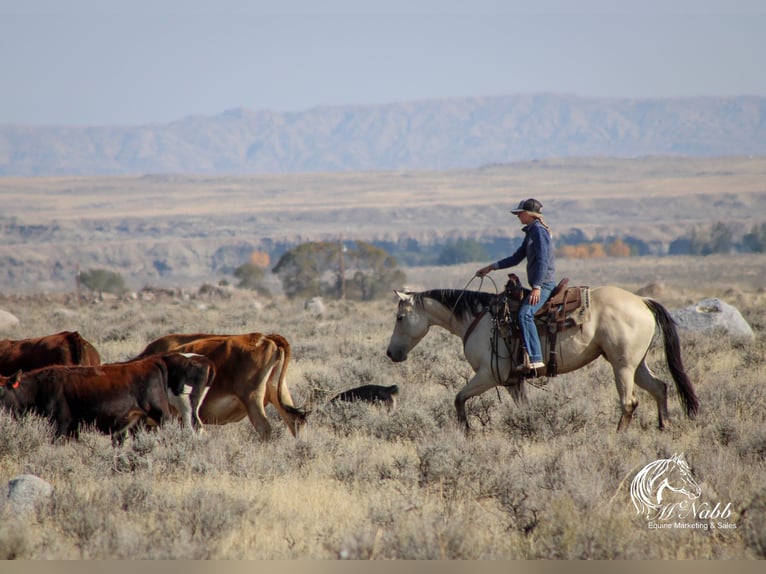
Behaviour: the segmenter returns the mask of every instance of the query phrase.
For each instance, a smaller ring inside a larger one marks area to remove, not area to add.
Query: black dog
[[[389,412],[396,407],[396,400],[399,390],[397,385],[386,386],[374,385],[365,385],[345,391],[333,397],[329,402],[342,401],[348,402],[359,401],[363,401],[375,404],[383,403]]]

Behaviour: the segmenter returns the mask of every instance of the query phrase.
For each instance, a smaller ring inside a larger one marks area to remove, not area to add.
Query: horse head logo
[[[684,454],[675,454],[671,459],[659,459],[647,465],[636,475],[631,484],[631,497],[638,514],[645,514],[647,519],[656,518],[667,505],[673,503],[668,498],[673,493],[684,496],[689,500],[697,499],[701,494],[701,489],[694,479],[688,464],[683,458]]]

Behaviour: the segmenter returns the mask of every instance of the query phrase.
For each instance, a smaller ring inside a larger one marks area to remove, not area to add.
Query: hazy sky
[[[325,105],[372,104],[432,98],[551,92],[590,96],[664,97],[669,96],[766,95],[766,3],[762,0],[303,0],[0,0],[0,124],[102,125],[168,122],[194,114],[213,115],[238,106],[256,110],[297,111]]]

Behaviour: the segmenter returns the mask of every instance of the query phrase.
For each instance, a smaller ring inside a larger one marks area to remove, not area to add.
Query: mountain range
[[[128,126],[46,126],[0,125],[0,175],[13,176],[158,174],[163,173],[232,174],[266,174],[398,170],[449,170],[545,158],[590,156],[637,157],[650,155],[715,156],[766,154],[766,96],[673,98],[593,98],[556,94],[537,94],[425,100],[381,105],[318,107],[299,112],[253,111],[239,107],[213,116],[190,116],[169,123]]]

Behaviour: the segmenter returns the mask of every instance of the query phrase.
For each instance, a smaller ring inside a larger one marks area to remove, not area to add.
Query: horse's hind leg
[[[643,360],[636,370],[635,377],[635,384],[649,392],[656,402],[658,410],[658,425],[661,430],[668,426],[667,387],[665,382],[656,377]]]

